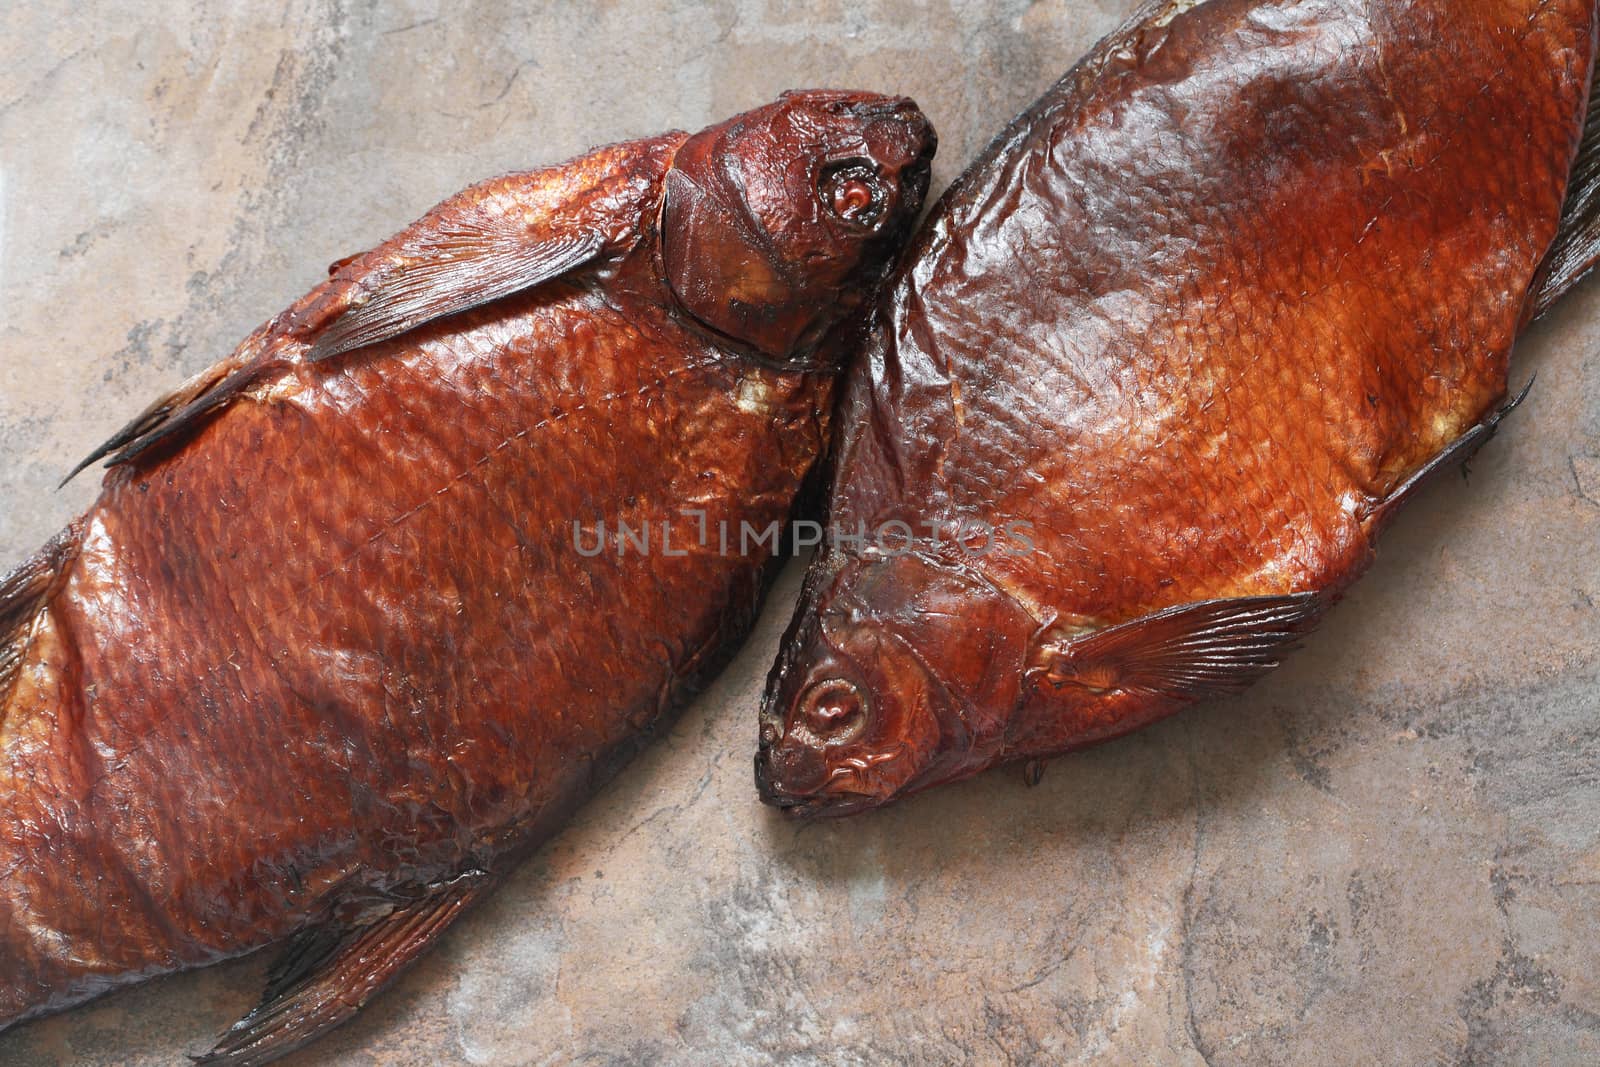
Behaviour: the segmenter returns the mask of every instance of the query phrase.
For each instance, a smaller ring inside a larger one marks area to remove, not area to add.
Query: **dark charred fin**
[[[1129,692],[1189,700],[1238,691],[1273,669],[1320,617],[1326,606],[1324,597],[1313,592],[1287,595],[1215,600],[1183,605],[1041,649],[1042,656],[1029,672],[1045,684],[1058,689],[1073,686],[1096,692]]]
[[[410,252],[409,260],[362,282],[366,295],[355,302],[318,335],[306,357],[316,362],[395,337],[433,320],[478,307],[561,276],[593,260],[605,248],[605,236],[597,231],[558,235],[542,240],[532,240],[509,219],[495,218],[487,222],[463,221],[431,235]]]
[[[267,986],[260,1004],[231,1028],[210,1052],[193,1058],[196,1063],[248,1067],[268,1063],[306,1045],[354,1016],[364,1005],[416,960],[490,884],[489,876],[473,872],[437,888],[420,901],[400,908],[373,924],[355,927],[328,926],[310,929],[292,939],[269,971]]]
[[[158,444],[194,427],[208,415],[228,402],[258,379],[262,364],[258,362],[242,364],[230,361],[211,368],[159,399],[76,466],[60,484],[64,486],[79,474],[101,460],[107,460],[107,466],[117,466],[131,461]]]
[[[0,721],[4,721],[4,708],[11,695],[17,675],[26,657],[35,620],[46,604],[60,576],[71,558],[76,539],[74,532],[69,529],[54,540],[38,554],[0,581]]]
[[[1600,82],[1600,64],[1597,64],[1591,86],[1585,125],[1580,145],[1569,180],[1567,195],[1556,237],[1544,261],[1529,300],[1528,316],[1530,320],[1543,315],[1600,262],[1600,92],[1595,91]]]

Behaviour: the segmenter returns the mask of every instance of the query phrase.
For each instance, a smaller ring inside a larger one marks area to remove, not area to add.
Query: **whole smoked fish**
[[[1457,466],[1492,433],[1508,397],[1508,361],[1516,334],[1585,272],[1595,256],[1596,120],[1584,138],[1596,32],[1595,0],[1216,0],[1149,5],[1010,125],[939,203],[891,282],[864,355],[842,386],[831,502],[832,545],[817,557],[764,702],[756,777],[764,799],[797,814],[843,815],[1010,760],[1036,761],[1130,732],[1201,698],[1239,689],[1269,670],[1369,563],[1381,528],[1429,474]]]
[[[334,265],[329,279],[250,336],[232,357],[157,404],[95,455],[113,462],[97,505],[0,586],[0,1027],[65,1007],[119,985],[289,940],[260,1006],[229,1032],[210,1059],[255,1064],[289,1051],[349,1016],[620,766],[649,730],[717,670],[745,634],[766,583],[769,542],[741,555],[682,532],[671,544],[580,552],[577,529],[623,521],[636,531],[695,507],[735,525],[784,522],[826,439],[833,371],[861,332],[855,309],[868,299],[921,207],[936,138],[911,101],[864,94],[800,92],[692,136],[680,132],[599,149],[564,165],[498,178],[456,195],[377,249]]]

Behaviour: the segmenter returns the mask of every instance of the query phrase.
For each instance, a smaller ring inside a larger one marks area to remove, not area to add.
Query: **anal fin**
[[[1566,197],[1556,237],[1546,255],[1528,299],[1527,317],[1531,320],[1544,314],[1600,262],[1600,91],[1600,64],[1597,64],[1591,87],[1585,124],[1579,148],[1569,178]]]
[[[1097,693],[1127,693],[1190,700],[1241,690],[1277,666],[1282,658],[1317,621],[1325,607],[1325,598],[1315,592],[1212,600],[1177,606],[1102,630],[1056,642],[1046,641],[1035,653],[1029,673],[1036,682],[1059,690],[1071,685]]]
[[[248,1067],[268,1063],[303,1046],[354,1016],[367,1002],[417,959],[469,905],[486,892],[493,880],[487,875],[474,872],[437,887],[422,900],[401,907],[374,923],[347,928],[324,926],[307,930],[290,941],[270,970],[262,1002],[230,1028],[209,1053],[194,1058],[196,1063]]]

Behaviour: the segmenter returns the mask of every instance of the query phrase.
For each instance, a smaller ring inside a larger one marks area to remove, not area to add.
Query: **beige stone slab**
[[[1248,695],[1053,766],[1037,790],[1004,771],[838,825],[795,826],[758,807],[750,781],[754,703],[798,584],[791,572],[744,656],[668,736],[364,1017],[293,1062],[353,1064],[718,1063],[1594,1063],[1600,1058],[1600,290],[1589,284],[1525,340],[1517,372],[1539,371],[1534,394],[1461,480],[1433,487],[1392,530],[1378,566],[1287,668]],[[1132,8],[1131,0],[1016,2],[421,3],[18,0],[0,9],[0,569],[17,562],[91,500],[93,479],[51,490],[69,465],[162,389],[226,353],[248,330],[314,282],[327,262],[372,244],[454,189],[495,172],[560,159],[601,141],[708,123],[795,85],[839,85],[914,94],[943,132],[940,186],[1014,113]],[[0,1036],[0,1065],[175,1063],[252,1002],[265,961],[257,959],[150,985]]]

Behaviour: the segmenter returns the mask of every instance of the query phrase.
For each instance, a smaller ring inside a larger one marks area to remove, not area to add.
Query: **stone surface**
[[[1191,1063],[1592,1063],[1600,1060],[1600,348],[1600,285],[1587,285],[1525,339],[1516,372],[1540,372],[1533,396],[1461,480],[1434,486],[1391,531],[1378,566],[1288,667],[1249,694],[1053,766],[1036,790],[1003,771],[853,821],[800,827],[757,807],[750,779],[755,700],[798,585],[792,570],[744,656],[672,732],[371,1010],[293,1063]],[[942,130],[941,185],[1010,117],[1134,6],[1132,0],[763,2],[664,5],[172,0],[84,5],[41,0],[0,11],[0,569],[16,563],[92,499],[93,478],[53,492],[63,471],[159,391],[210,362],[317,279],[325,263],[374,243],[447,193],[494,172],[556,160],[606,140],[707,123],[797,85],[838,85],[914,94]],[[151,984],[0,1036],[0,1065],[178,1063],[252,1003],[266,962],[259,958]]]

